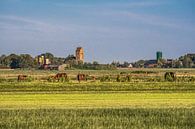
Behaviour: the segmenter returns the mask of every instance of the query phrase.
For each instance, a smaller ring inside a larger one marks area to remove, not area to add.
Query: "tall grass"
[[[48,109],[26,110],[22,109],[16,110],[0,110],[0,128],[5,129],[64,129],[139,129],[137,128],[144,129],[149,129],[147,128],[156,129],[191,129],[195,128],[195,109],[136,109],[130,109],[127,108],[123,109]]]

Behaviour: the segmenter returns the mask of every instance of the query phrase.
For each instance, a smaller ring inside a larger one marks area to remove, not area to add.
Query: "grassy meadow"
[[[104,70],[100,71],[92,70],[88,70],[84,71],[80,70],[70,70],[66,71],[70,79],[70,82],[50,82],[46,79],[51,75],[55,75],[58,71],[25,70],[0,70],[0,128],[4,129],[21,128],[27,128],[46,129],[50,128],[57,129],[64,128],[71,129],[79,128],[88,129],[86,128],[101,129],[107,128],[114,129],[144,128],[171,129],[191,129],[195,128],[195,69],[134,69],[130,70]],[[96,76],[98,79],[94,81],[89,79],[88,81],[79,83],[76,79],[77,73],[82,73]],[[168,71],[176,72],[177,80],[173,82],[168,82],[164,80],[164,73]],[[116,82],[116,76],[121,73],[131,75],[131,80],[128,82]],[[18,82],[17,79],[17,75],[29,75],[29,79],[24,81]],[[99,81],[102,76],[109,76],[110,80],[108,81]]]
[[[138,129],[138,128],[142,129],[146,128],[157,129],[193,129],[194,127],[195,109],[184,109],[186,108],[178,109],[171,109],[173,108],[167,109],[142,109],[138,108],[134,109],[129,108],[115,109],[98,109],[92,108],[94,109],[24,109],[0,110],[0,128],[5,129],[21,128],[25,129],[29,128],[30,129],[89,129]]]

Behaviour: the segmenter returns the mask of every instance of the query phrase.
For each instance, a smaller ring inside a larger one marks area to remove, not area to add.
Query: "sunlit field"
[[[160,108],[150,109],[145,108],[143,109],[138,108],[134,109],[129,108],[115,109],[106,109],[108,108],[96,109],[95,107],[92,109],[26,109],[0,110],[0,128],[4,129],[23,128],[23,129],[30,128],[43,129],[43,128],[47,129],[51,128],[56,129],[60,128],[71,129],[83,129],[94,128],[94,129],[98,128],[105,129],[103,128],[114,129],[135,129],[139,128],[141,129],[145,128],[160,129],[164,128],[165,129],[194,129],[195,109],[188,109],[184,108],[174,109],[171,108],[167,109]]]
[[[18,70],[5,71],[7,70],[0,71],[0,128],[6,129],[7,128],[84,128],[82,129],[91,128],[122,128],[171,128],[195,128],[195,79],[194,81],[195,69],[134,69],[133,70],[93,71],[70,70],[65,72],[69,75],[69,82],[52,82],[47,79],[50,75],[56,75],[57,71]],[[83,81],[79,83],[76,79],[76,75],[80,72],[90,75],[97,76],[96,80]],[[172,82],[167,81],[163,78],[166,71],[172,71],[177,73],[177,80]],[[131,75],[131,81],[117,82],[116,79],[117,75],[121,73]],[[17,81],[17,76],[22,74],[23,75],[28,75],[28,79],[20,82]],[[109,80],[101,81],[103,76],[109,76]]]

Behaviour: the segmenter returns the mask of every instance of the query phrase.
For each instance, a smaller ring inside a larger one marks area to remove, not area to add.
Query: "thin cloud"
[[[145,25],[150,26],[164,27],[172,29],[176,29],[188,31],[195,31],[195,26],[192,24],[187,24],[187,22],[179,19],[167,17],[153,15],[151,14],[143,14],[127,11],[106,11],[108,12],[96,13],[97,17],[98,15],[102,17],[103,15],[106,18],[110,18],[115,19],[120,22],[121,21],[130,21],[133,23],[131,24],[136,23],[137,25],[137,23]]]
[[[50,4],[52,4],[59,7],[64,7],[79,8],[77,7],[84,8],[88,7],[91,8],[89,7],[93,8],[96,7],[94,8],[104,7],[102,8],[106,7],[119,8],[133,8],[148,7],[160,6],[161,5],[166,4],[166,2],[161,2],[163,1],[159,2],[159,1],[157,2],[145,1],[142,1],[138,2],[130,2],[126,3],[112,2],[102,2],[101,4],[101,2],[97,4],[96,2],[96,4],[92,3],[88,4],[72,4],[74,3],[70,4],[69,2],[69,4],[61,2],[54,2]]]
[[[139,22],[146,23],[144,24],[149,24],[154,26],[158,26],[172,28],[178,29],[191,31],[195,31],[195,28],[190,27],[192,26],[188,26],[185,24],[177,21],[180,21],[177,19],[170,19],[159,16],[149,15],[144,14],[140,14],[128,12],[121,12],[120,15],[128,16],[130,19],[137,20]]]
[[[0,28],[5,29],[0,31],[3,32],[6,30],[11,32],[13,30],[14,32],[18,31],[19,32],[38,33],[42,35],[60,35],[64,33],[72,32],[77,30],[74,26],[70,24],[62,25],[52,24],[48,22],[44,22],[39,20],[36,20],[24,17],[19,16],[5,15],[0,15]],[[50,38],[49,36],[48,38]]]
[[[122,3],[115,3],[109,4],[109,3],[105,5],[107,6],[121,8],[136,8],[151,7],[155,7],[167,4],[167,2],[164,2],[160,1],[162,2],[157,1],[159,2],[144,1],[139,1],[141,2],[136,2]]]
[[[73,23],[69,24],[69,23],[61,25],[56,25],[44,22],[38,20],[34,20],[27,18],[18,16],[4,15],[0,15],[0,28],[2,28],[12,30],[17,30],[15,29],[22,31],[20,30],[37,31],[48,33],[53,32],[61,33],[66,32],[80,32],[85,31],[92,32],[107,33],[117,31],[121,30],[118,28],[120,27],[108,27],[97,25],[98,26],[90,25],[85,25]]]
[[[46,23],[34,20],[22,17],[16,16],[7,15],[9,16],[2,15],[4,16],[0,16],[0,18],[2,18],[12,20],[23,22],[34,24],[45,25],[46,25]]]
[[[65,7],[69,7],[73,8],[72,11],[74,11],[81,15],[84,14],[84,15],[89,17],[86,17],[90,19],[94,18],[100,19],[102,18],[109,19],[119,19],[121,21],[132,21],[136,23],[139,23],[148,25],[153,26],[164,27],[172,29],[176,29],[188,31],[195,31],[195,28],[191,26],[193,26],[194,25],[187,24],[179,19],[174,19],[169,17],[157,16],[150,14],[141,14],[133,12],[125,11],[121,11],[121,9],[123,10],[133,8],[155,7],[162,6],[169,4],[171,3],[168,1],[160,1],[156,2],[152,1],[142,1],[138,2],[132,2],[122,3],[116,2],[108,3],[110,2],[98,4],[79,4],[73,5],[75,4],[53,3],[57,6]],[[94,11],[97,10],[98,8],[98,11]],[[75,11],[74,9],[75,7]]]

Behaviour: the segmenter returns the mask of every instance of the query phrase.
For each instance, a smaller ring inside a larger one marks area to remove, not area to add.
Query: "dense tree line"
[[[38,65],[34,58],[31,55],[27,54],[15,55],[17,54],[11,54],[7,56],[6,55],[2,55],[0,58],[0,65],[4,67],[17,68],[34,68]]]
[[[92,63],[88,62],[84,63],[79,63],[75,65],[73,65],[73,68],[81,69],[92,70],[113,70],[117,68],[117,67],[111,64],[99,64],[99,63],[95,61]]]
[[[116,66],[112,64],[100,64],[96,61],[92,62],[94,63],[86,62],[81,62],[77,61],[75,56],[73,55],[69,55],[69,56],[65,58],[65,63],[70,65],[70,69],[79,69],[94,70],[110,70],[118,68]]]
[[[67,69],[79,69],[96,70],[103,70],[116,69],[116,66],[112,64],[100,64],[97,62],[96,61],[92,63],[88,62],[84,63],[82,62],[76,61],[76,57],[74,55],[70,55],[65,58],[57,57],[50,53],[45,53],[40,55],[41,56],[45,56],[45,58],[49,59],[52,65],[60,65],[66,63],[64,64],[69,64],[70,67]],[[32,57],[31,55],[27,54],[15,55],[17,54],[11,54],[7,56],[5,55],[0,56],[0,67],[9,67],[13,69],[19,68],[26,69],[27,69],[33,68],[38,69],[42,67],[38,64],[38,57]]]
[[[9,67],[13,69],[20,68],[39,68],[38,61],[37,57],[32,57],[31,55],[27,54],[22,54],[18,55],[14,54],[11,54],[7,56],[5,55],[0,56],[0,66],[3,67]],[[54,57],[54,55],[50,53],[45,53],[41,55],[45,55],[46,58],[50,60],[52,64],[57,65],[63,64],[65,59],[66,58]]]

